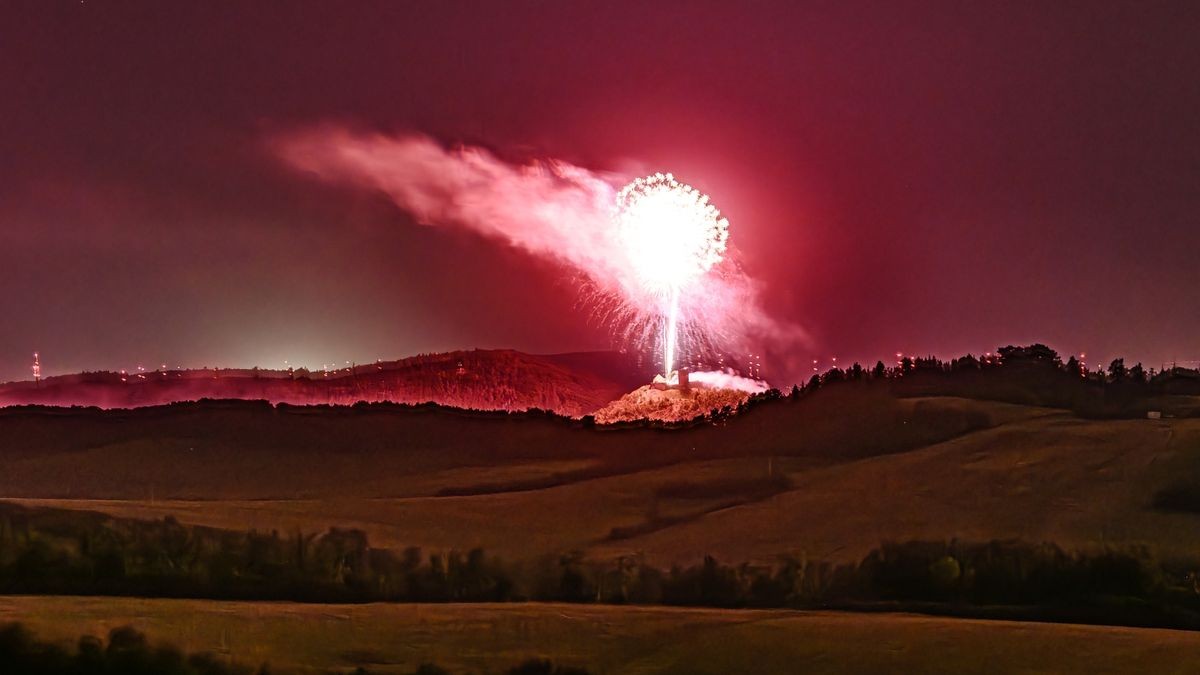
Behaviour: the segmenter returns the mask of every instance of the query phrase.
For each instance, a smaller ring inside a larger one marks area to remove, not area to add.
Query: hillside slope
[[[1152,495],[1200,458],[1200,420],[1087,421],[1045,409],[959,399],[895,399],[845,388],[794,401],[771,401],[721,424],[677,430],[643,429],[600,430],[546,416],[469,414],[437,408],[305,409],[232,402],[106,412],[8,409],[0,416],[0,494],[30,505],[52,505],[136,517],[175,516],[184,522],[229,528],[313,532],[336,526],[364,529],[377,547],[466,548],[478,546],[513,560],[582,549],[597,559],[639,553],[655,565],[689,564],[709,553],[730,562],[771,560],[782,552],[838,561],[855,560],[884,540],[1014,537],[1069,546],[1146,542],[1167,553],[1200,545],[1195,516],[1152,510]]]
[[[709,553],[725,560],[766,559],[783,551],[802,552],[817,559],[856,560],[883,541],[962,539],[972,541],[1003,539],[1053,542],[1070,549],[1115,545],[1146,544],[1163,557],[1194,555],[1200,548],[1200,514],[1163,512],[1153,507],[1155,494],[1184,475],[1193,475],[1200,466],[1200,420],[1166,420],[1086,421],[1063,413],[1029,418],[903,453],[790,472],[791,489],[764,500],[727,509],[637,538],[598,547],[595,554],[607,556],[636,551],[654,560],[694,559]]]
[[[1024,419],[911,451],[848,461],[816,457],[742,457],[690,461],[554,483],[541,489],[522,489],[518,478],[510,491],[498,484],[510,472],[543,470],[545,476],[587,474],[604,465],[593,459],[575,466],[564,460],[499,464],[488,470],[469,469],[392,476],[392,487],[419,493],[395,497],[315,496],[302,499],[21,499],[21,504],[95,510],[118,516],[143,518],[173,515],[183,522],[235,529],[320,531],[333,526],[360,528],[380,547],[395,548],[416,545],[435,550],[480,547],[512,560],[581,549],[597,560],[635,554],[653,565],[693,564],[708,554],[724,561],[769,563],[782,553],[838,562],[856,561],[884,541],[1016,539],[1053,542],[1071,550],[1145,544],[1165,559],[1193,557],[1200,548],[1200,515],[1162,512],[1152,507],[1153,495],[1188,467],[1200,466],[1200,421],[1142,422],[1084,422],[1054,415]],[[429,495],[432,484],[467,486],[484,472],[497,481],[489,493],[460,496]],[[364,494],[378,494],[385,484],[367,482]],[[767,479],[770,471],[790,481],[782,487]],[[330,495],[345,474],[331,474]]]
[[[236,369],[168,370],[139,373],[88,373],[48,378],[37,387],[32,381],[0,384],[0,406],[33,404],[114,408],[133,408],[206,398],[221,399],[265,400],[273,403],[350,405],[357,402],[434,403],[461,408],[483,410],[509,410],[544,409],[571,416],[587,415],[650,377],[638,372],[630,360],[615,352],[604,352],[535,356],[511,350],[477,350],[440,353],[321,372]]]
[[[766,403],[729,421],[683,429],[631,428],[602,430],[562,418],[532,414],[476,413],[433,406],[413,407],[382,405],[341,408],[274,407],[262,402],[218,401],[113,411],[49,408],[0,408],[0,496],[27,497],[202,499],[243,499],[413,496],[411,480],[429,484],[424,474],[473,467],[494,468],[545,462],[589,462],[592,471],[562,476],[558,483],[620,474],[687,461],[721,458],[792,456],[819,462],[832,462],[913,449],[1038,411],[1034,409],[956,399],[898,400],[879,390],[847,390],[823,392],[800,401],[780,400]],[[505,491],[508,478],[500,474],[488,481],[476,491]],[[462,483],[442,487],[470,487]]]

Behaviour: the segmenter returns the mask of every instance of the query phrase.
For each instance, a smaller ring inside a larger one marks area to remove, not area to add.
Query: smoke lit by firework
[[[762,310],[757,286],[727,254],[727,223],[702,193],[663,174],[638,179],[619,191],[629,178],[596,172],[551,159],[514,166],[477,147],[448,150],[426,136],[361,135],[339,128],[323,128],[281,138],[274,148],[291,165],[326,180],[350,183],[381,190],[424,225],[464,227],[537,255],[566,264],[583,277],[583,294],[595,317],[610,326],[624,345],[649,350],[699,360],[719,352],[744,353],[751,347],[805,338],[799,327],[778,324]],[[668,337],[671,310],[678,312],[674,340]]]

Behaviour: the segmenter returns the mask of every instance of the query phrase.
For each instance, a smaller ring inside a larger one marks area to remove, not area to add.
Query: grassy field
[[[1029,414],[1032,409],[956,399],[898,401],[882,390],[848,388],[796,402],[782,401],[760,406],[728,423],[677,430],[647,429],[596,430],[559,418],[389,407],[373,409],[279,409],[257,402],[212,402],[126,411],[0,409],[0,494],[8,497],[130,499],[255,499],[394,498],[427,495],[430,473],[485,467],[498,475],[482,482],[505,482],[506,466],[590,460],[600,465],[593,475],[622,473],[700,459],[788,456],[831,462],[910,450]],[[449,475],[443,487],[470,486],[475,478]]]
[[[88,490],[102,499],[22,498],[19,503],[94,510],[125,517],[152,518],[171,514],[183,522],[227,528],[313,532],[334,526],[363,528],[377,547],[443,549],[480,547],[511,560],[580,549],[599,559],[638,552],[654,565],[691,564],[708,553],[728,562],[766,561],[783,552],[834,561],[856,560],[884,540],[1017,538],[1075,548],[1146,543],[1164,556],[1194,556],[1200,547],[1196,515],[1163,512],[1150,508],[1155,490],[1200,466],[1200,420],[1081,420],[1061,411],[952,399],[905,402],[981,411],[988,415],[991,427],[904,452],[857,458],[804,453],[775,457],[756,455],[718,459],[679,460],[653,467],[610,465],[600,456],[498,459],[489,465],[454,466],[462,457],[434,457],[400,468],[403,458],[391,457],[371,471],[370,455],[327,458],[323,482],[311,477],[299,499],[273,497],[281,473],[307,473],[288,466],[257,468],[265,475],[261,494],[252,491],[253,476],[231,475],[238,499],[120,498],[128,486],[108,495],[99,483]],[[107,446],[96,449],[12,462],[11,481],[66,471],[71,461],[100,462],[94,455],[120,455]],[[160,475],[166,492],[178,491],[180,469],[146,451],[137,474],[123,477],[140,488]],[[785,475],[791,486],[775,494],[742,494],[736,481]],[[490,483],[489,494],[437,497],[438,490]],[[220,465],[185,465],[210,482],[224,470]],[[514,489],[530,479],[550,479],[550,488]],[[667,486],[693,485],[690,498],[676,498]],[[99,470],[99,481],[117,481],[120,474]],[[267,459],[240,458],[240,466]],[[625,537],[611,537],[615,528],[626,531]],[[477,462],[477,449],[464,453]],[[349,494],[358,478],[359,495]]]
[[[0,597],[0,620],[21,620],[44,638],[68,644],[84,632],[100,635],[126,623],[147,633],[151,639],[169,641],[190,651],[210,651],[246,664],[270,663],[273,672],[319,672],[364,666],[374,673],[407,673],[423,662],[434,662],[454,672],[496,672],[532,657],[552,659],[555,663],[587,667],[592,673],[616,674],[843,673],[966,673],[1015,672],[1038,673],[1194,673],[1200,634],[1166,630],[934,618],[912,615],[774,611],[745,611],[538,604],[490,605],[326,605],[58,597]]]
[[[1168,420],[1084,421],[1062,413],[1017,421],[910,452],[809,469],[791,474],[793,489],[766,500],[727,509],[640,538],[596,547],[595,554],[609,555],[628,550],[644,551],[650,559],[691,558],[708,553],[727,560],[756,559],[783,550],[802,550],[821,559],[856,559],[883,540],[956,538],[976,541],[1011,538],[1055,542],[1067,548],[1086,548],[1110,544],[1147,544],[1164,556],[1193,555],[1200,551],[1200,518],[1193,514],[1164,513],[1151,508],[1155,491],[1200,465],[1200,420]]]
[[[184,523],[231,529],[312,533],[335,527],[363,529],[375,547],[438,550],[481,547],[512,562],[579,549],[596,560],[637,553],[655,567],[694,563],[707,554],[727,563],[767,562],[784,553],[837,562],[855,561],[885,540],[937,539],[1050,541],[1070,550],[1144,543],[1164,558],[1200,553],[1200,516],[1154,509],[1154,494],[1183,477],[1200,477],[1200,420],[1083,420],[1063,411],[952,398],[856,400],[841,393],[806,403],[776,402],[724,424],[684,430],[599,431],[540,417],[492,417],[436,411],[289,411],[235,404],[107,414],[6,412],[0,415],[0,497],[27,505],[91,510],[134,519],[174,516]],[[533,656],[589,668],[593,673],[1194,672],[1200,633],[875,614],[529,604],[469,605],[319,605],[140,599],[0,596],[0,620],[21,620],[44,637],[65,643],[127,623],[189,651],[213,651],[249,665],[270,662],[273,672],[347,670],[362,664],[374,672],[411,672],[420,662],[436,662],[456,672],[497,672]]]
[[[677,464],[668,467],[575,482],[547,489],[514,491],[470,496],[357,499],[339,498],[291,500],[156,500],[97,500],[23,499],[9,500],[26,505],[92,510],[121,517],[148,518],[172,515],[182,522],[239,530],[247,529],[314,532],[334,526],[364,529],[374,546],[397,549],[412,545],[435,549],[480,547],[511,560],[588,549],[607,540],[614,528],[638,525],[654,515],[679,524],[741,499],[737,494],[716,493],[709,498],[669,499],[655,497],[660,487],[681,481],[716,484],[731,477],[767,476],[767,459],[729,459]],[[801,460],[786,458],[772,461],[771,470],[786,473]]]

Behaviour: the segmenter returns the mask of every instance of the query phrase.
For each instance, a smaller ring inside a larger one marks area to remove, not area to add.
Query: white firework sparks
[[[665,323],[663,364],[667,377],[673,372],[679,338],[678,334],[680,294],[693,282],[722,260],[726,250],[728,237],[728,222],[704,194],[689,185],[676,181],[672,174],[658,173],[629,182],[617,195],[616,226],[619,239],[642,292],[656,299]]]

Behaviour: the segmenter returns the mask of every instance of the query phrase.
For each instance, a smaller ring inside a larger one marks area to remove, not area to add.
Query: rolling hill
[[[474,350],[415,356],[401,360],[358,365],[325,372],[237,369],[165,370],[128,373],[100,372],[51,377],[37,384],[31,381],[0,384],[0,406],[37,404],[60,406],[95,406],[103,408],[134,408],[210,398],[221,399],[265,400],[274,403],[348,405],[358,402],[433,403],[460,408],[483,410],[549,410],[567,416],[584,416],[649,379],[650,374],[639,371],[633,361],[615,352],[576,353],[540,356],[509,350]]]
[[[729,562],[767,561],[784,552],[837,561],[856,560],[883,540],[1017,538],[1072,547],[1147,544],[1164,556],[1193,554],[1200,545],[1196,515],[1155,509],[1155,494],[1200,467],[1200,419],[1086,420],[1051,409],[955,398],[897,399],[877,389],[846,386],[799,399],[768,401],[731,420],[684,429],[637,428],[604,430],[546,415],[481,414],[430,407],[290,408],[243,402],[210,402],[126,411],[8,409],[0,413],[0,494],[26,504],[79,508],[144,519],[172,514],[184,522],[238,529],[319,531],[333,526],[362,528],[379,547],[484,548],[511,560],[579,549],[598,559],[637,553],[656,565],[689,564],[709,554]]]
[[[1175,569],[1195,562],[1200,544],[1200,512],[1161,503],[1165,489],[1200,495],[1200,419],[1086,419],[1062,409],[949,396],[902,397],[886,382],[849,382],[790,397],[760,397],[739,413],[676,429],[640,423],[611,427],[542,412],[483,412],[433,405],[298,406],[260,401],[215,400],[116,410],[22,406],[0,409],[0,498],[27,508],[92,512],[93,517],[44,511],[49,519],[174,518],[182,524],[294,536],[339,528],[363,531],[374,549],[422,548],[426,554],[479,547],[531,575],[570,551],[609,569],[619,557],[662,569],[699,564],[706,556],[746,569],[769,569],[782,559],[854,563],[887,541],[1050,541],[1072,552],[1139,547]],[[1192,631],[819,611],[687,609],[678,607],[567,605],[549,603],[308,605],[294,602],[0,596],[0,619],[20,620],[46,638],[63,644],[130,623],[159,640],[279,672],[324,672],[365,666],[372,672],[405,673],[430,660],[457,672],[495,671],[536,656],[605,673],[842,672],[982,672],[1028,670],[1059,672],[1189,672],[1197,644]]]

